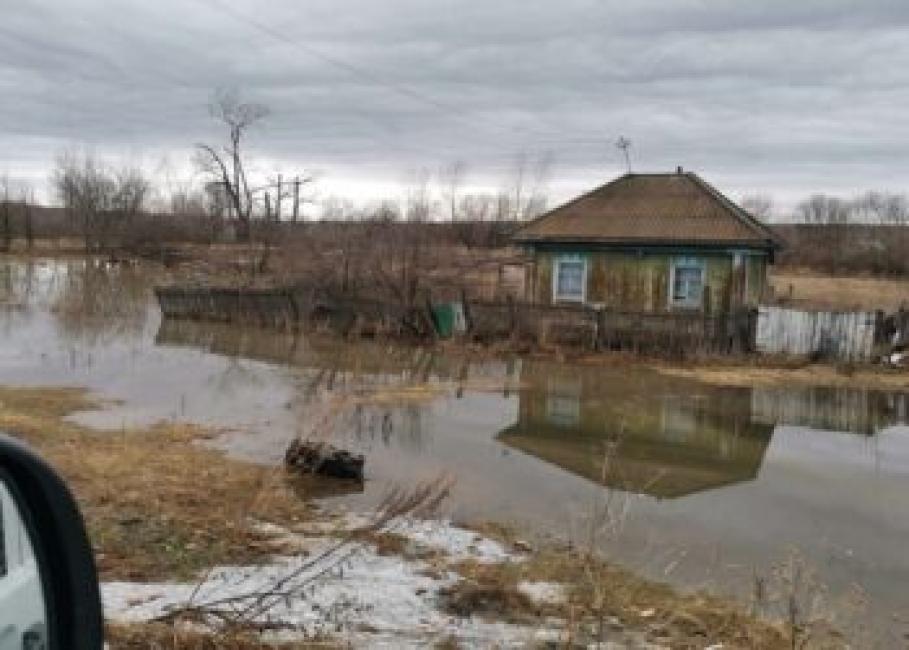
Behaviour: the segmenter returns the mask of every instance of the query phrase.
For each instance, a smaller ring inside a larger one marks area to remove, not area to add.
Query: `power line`
[[[504,125],[480,116],[465,117],[463,107],[448,104],[410,87],[387,81],[374,73],[362,67],[326,53],[311,46],[293,39],[268,25],[249,16],[236,11],[222,0],[197,0],[285,44],[298,49],[309,55],[337,68],[345,71],[372,84],[445,113],[456,120],[475,127],[471,120],[484,123],[488,127],[500,130],[531,133],[531,129],[527,127]],[[552,131],[545,132],[534,129],[537,136],[562,137],[562,135]]]
[[[488,138],[469,138],[489,152],[469,152],[454,145],[449,137],[436,144],[422,144],[403,140],[400,128],[387,117],[349,104],[344,109],[379,128],[365,130],[353,139],[365,137],[375,141],[378,146],[427,157],[432,165],[444,160],[465,159],[491,172],[513,171],[518,166],[521,147],[517,145],[512,152]],[[412,88],[385,80],[371,71],[293,39],[261,22],[234,10],[223,0],[198,0],[225,15],[323,62],[400,96],[406,97],[469,126],[475,127],[477,123],[511,133],[530,132],[529,127],[509,125],[478,115],[466,116],[462,107],[451,105]],[[535,129],[541,142],[555,145],[534,147],[542,152],[552,152],[558,165],[573,162],[584,164],[591,158],[599,159],[600,155],[595,150],[602,147],[609,140],[581,136],[571,140],[559,137],[554,131],[544,135]],[[185,88],[196,88],[199,82],[181,69],[162,70],[159,65],[142,69],[127,68],[109,59],[111,73],[125,81],[134,89],[145,88],[145,77],[151,76]],[[351,142],[356,151],[331,151],[319,146],[325,158],[343,163],[344,158],[369,152],[370,148]],[[165,123],[170,119],[159,113],[154,121]],[[570,141],[573,147],[565,149]],[[595,151],[583,151],[589,147]],[[367,166],[372,163],[360,163]]]

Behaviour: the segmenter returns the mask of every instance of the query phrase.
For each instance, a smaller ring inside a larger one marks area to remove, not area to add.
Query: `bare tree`
[[[411,305],[416,298],[420,279],[420,268],[423,261],[423,251],[425,232],[424,226],[431,218],[434,206],[430,189],[431,174],[424,169],[414,172],[412,182],[407,191],[404,215],[408,225],[398,229],[401,236],[398,247],[401,262],[399,266],[400,278],[400,288],[405,304]]]
[[[460,219],[457,223],[456,235],[461,243],[468,249],[489,242],[484,242],[484,235],[490,232],[493,218],[496,213],[497,197],[493,194],[487,193],[466,194],[460,199],[459,209]]]
[[[0,179],[0,250],[8,252],[11,247],[11,220],[10,213],[11,209],[10,200],[10,181],[8,175],[3,175]]]
[[[882,192],[869,192],[858,197],[851,202],[851,218],[857,223],[884,225],[904,225],[909,223],[909,204],[905,195]]]
[[[243,149],[245,135],[252,126],[267,116],[269,111],[265,105],[241,102],[236,91],[217,91],[209,108],[211,116],[223,124],[227,130],[227,140],[225,144],[218,146],[201,143],[196,145],[197,150],[196,161],[199,167],[216,183],[222,187],[229,208],[238,225],[238,238],[248,242],[250,235],[250,222],[254,207],[254,190],[249,183]]]
[[[459,194],[464,178],[466,171],[466,164],[462,161],[456,161],[440,169],[439,176],[448,205],[450,221],[454,223],[458,220],[458,208]]]
[[[138,213],[142,211],[151,187],[141,170],[135,167],[109,168],[90,154],[81,155],[70,152],[59,155],[51,177],[51,183],[59,199],[71,216],[81,228],[87,250],[109,251],[117,228],[123,231]]]
[[[33,247],[34,241],[33,206],[35,202],[34,190],[27,184],[23,184],[20,190],[20,199],[22,214],[23,232],[26,248],[30,251]]]
[[[773,216],[773,202],[772,198],[766,195],[759,194],[743,197],[740,204],[743,209],[755,217],[763,221],[767,221]]]
[[[797,214],[804,223],[825,225],[844,224],[848,222],[851,209],[848,201],[820,194],[816,194],[797,205]]]
[[[544,153],[534,158],[525,153],[521,153],[515,159],[511,183],[511,191],[503,192],[503,198],[507,196],[507,207],[513,220],[526,220],[534,218],[544,211],[547,201],[545,194],[545,188],[553,163],[553,156],[549,153]],[[502,200],[501,207],[506,208],[506,201]]]

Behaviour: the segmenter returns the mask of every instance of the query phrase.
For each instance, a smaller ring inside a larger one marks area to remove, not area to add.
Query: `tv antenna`
[[[624,136],[620,136],[618,140],[616,141],[615,146],[622,151],[625,159],[627,170],[630,174],[631,170],[631,167],[629,150],[632,144],[631,140]]]

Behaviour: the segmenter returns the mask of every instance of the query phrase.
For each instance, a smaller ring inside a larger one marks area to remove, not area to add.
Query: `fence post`
[[[595,350],[602,350],[604,346],[605,330],[606,322],[605,309],[600,308],[596,310],[595,331]]]
[[[517,323],[516,310],[515,303],[513,297],[509,294],[506,298],[508,307],[510,323],[510,327],[509,329],[512,337],[516,336]]]
[[[424,310],[425,318],[428,322],[430,333],[434,339],[440,338],[440,333],[434,317],[430,293],[427,291],[425,295]]]
[[[473,323],[468,301],[466,291],[462,286],[461,291],[461,300],[465,323],[466,333],[471,334],[473,333]]]

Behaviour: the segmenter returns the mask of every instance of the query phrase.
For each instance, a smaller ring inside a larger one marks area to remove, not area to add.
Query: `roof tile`
[[[739,207],[693,173],[682,172],[670,174],[627,174],[553,210],[525,226],[516,233],[515,240],[523,242],[565,242],[570,241],[608,243],[683,243],[759,245],[770,248],[779,245],[776,236],[755,218]]]

